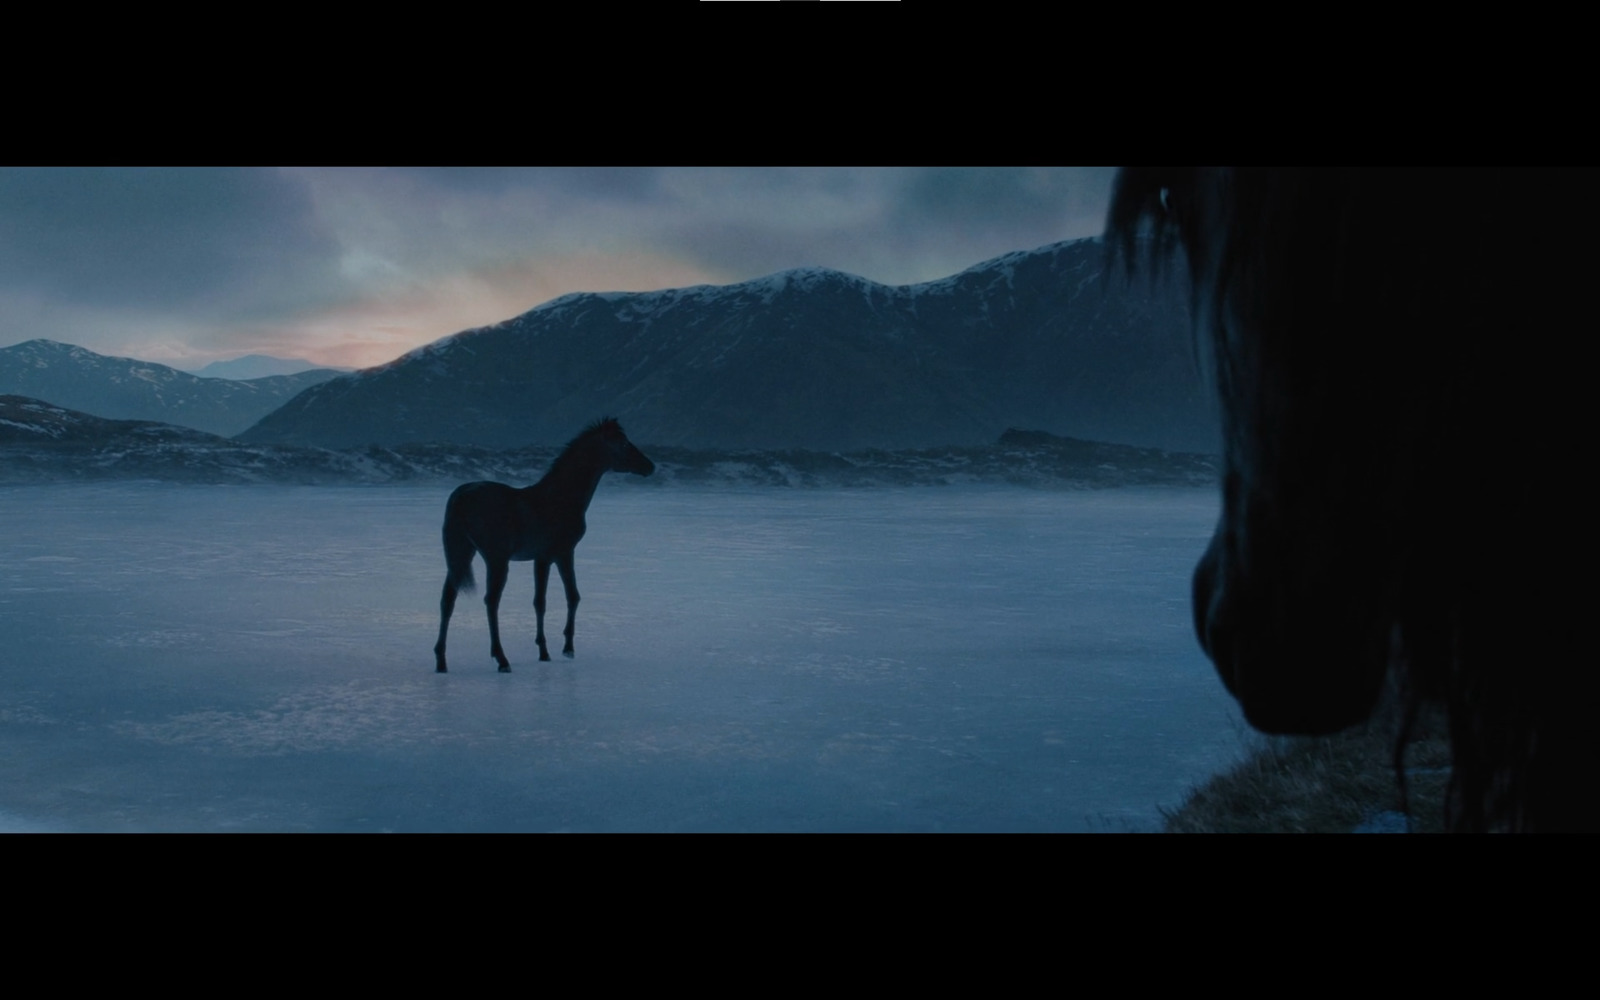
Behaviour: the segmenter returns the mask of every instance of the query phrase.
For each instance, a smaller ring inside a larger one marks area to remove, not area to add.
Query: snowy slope
[[[109,421],[22,397],[0,396],[0,483],[134,479],[213,483],[339,483],[458,482],[481,479],[528,483],[540,478],[560,449],[548,446],[498,450],[461,445],[411,445],[341,449],[244,443],[173,426],[142,421]],[[943,485],[978,483],[1079,487],[1138,485],[1201,485],[1216,481],[1216,461],[1211,457],[1058,438],[1037,432],[1010,431],[986,445],[888,451],[725,450],[649,447],[659,471],[646,482],[653,488],[669,484],[801,487]]]

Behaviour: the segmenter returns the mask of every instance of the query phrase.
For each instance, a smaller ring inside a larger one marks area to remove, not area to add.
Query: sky
[[[558,296],[577,291],[630,291],[739,282],[793,267],[823,266],[893,285],[935,280],[1001,254],[1101,233],[1111,185],[1112,168],[963,167],[860,168],[293,168],[0,168],[0,348],[39,337],[189,369],[255,352],[353,368],[377,365],[449,334],[511,318]]]

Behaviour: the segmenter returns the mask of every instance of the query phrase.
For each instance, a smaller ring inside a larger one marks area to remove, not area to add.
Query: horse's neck
[[[586,455],[568,451],[559,456],[545,476],[532,489],[550,496],[559,496],[570,499],[576,499],[580,502],[579,511],[586,511],[605,471],[604,465],[597,461],[586,460]]]

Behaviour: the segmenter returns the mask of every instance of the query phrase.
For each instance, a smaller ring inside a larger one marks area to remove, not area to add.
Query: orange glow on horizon
[[[642,253],[616,255],[581,254],[534,258],[487,270],[413,282],[407,287],[268,327],[239,328],[227,336],[229,347],[185,356],[180,362],[191,367],[248,354],[307,359],[319,364],[363,368],[384,364],[418,347],[459,332],[511,319],[552,299],[573,292],[646,291],[735,280],[671,258]]]

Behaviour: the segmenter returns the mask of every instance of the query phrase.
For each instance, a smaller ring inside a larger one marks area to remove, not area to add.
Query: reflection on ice
[[[984,487],[899,490],[599,490],[579,557],[583,601],[576,661],[537,662],[530,569],[515,563],[500,614],[513,674],[496,673],[478,600],[459,604],[451,674],[434,675],[431,653],[442,570],[437,521],[447,489],[105,485],[0,488],[2,516],[33,529],[7,541],[0,565],[0,623],[9,645],[0,676],[1,830],[1063,830],[1147,828],[1193,784],[1230,760],[1237,743],[1231,705],[1189,632],[1188,576],[1217,512],[1212,490],[1023,491]]]

